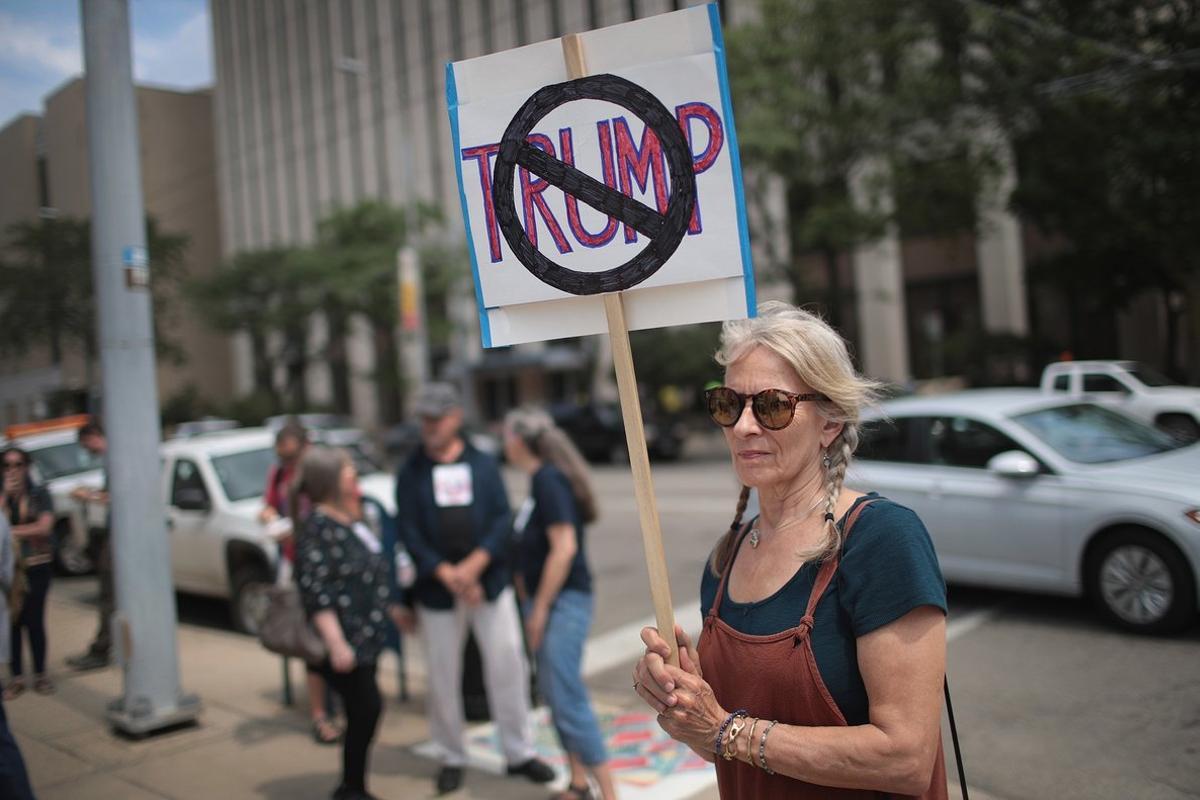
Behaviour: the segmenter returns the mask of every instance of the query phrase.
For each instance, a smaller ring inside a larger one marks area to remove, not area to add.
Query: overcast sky
[[[41,113],[44,97],[69,79],[82,73],[82,45],[79,0],[0,0],[0,128],[19,114],[27,112]],[[192,89],[213,84],[211,34],[206,0],[131,0],[135,81],[174,88]]]

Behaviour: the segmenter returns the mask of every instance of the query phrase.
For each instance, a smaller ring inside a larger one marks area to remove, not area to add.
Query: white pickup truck
[[[163,467],[163,488],[166,504],[174,585],[176,590],[229,599],[233,624],[241,631],[253,633],[265,609],[266,589],[274,578],[278,549],[258,519],[268,471],[274,460],[274,433],[262,428],[232,430],[167,441],[162,445]],[[349,448],[359,468],[362,496],[374,499],[388,514],[394,514],[394,477],[380,471],[353,449]]]
[[[1064,361],[1050,364],[1044,369],[1041,380],[1041,390],[1047,393],[1078,398],[1115,408],[1152,424],[1182,441],[1190,442],[1200,440],[1200,388],[1177,385],[1147,366],[1133,361]]]

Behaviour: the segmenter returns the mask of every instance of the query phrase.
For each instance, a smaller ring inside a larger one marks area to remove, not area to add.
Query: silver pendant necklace
[[[752,549],[756,549],[758,547],[760,538],[759,533],[759,529],[757,523],[752,529],[749,536],[749,539]]]

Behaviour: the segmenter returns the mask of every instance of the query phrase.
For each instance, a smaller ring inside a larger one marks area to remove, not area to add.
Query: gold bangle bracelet
[[[732,760],[736,754],[735,750],[737,737],[746,726],[746,716],[742,715],[734,719],[729,728],[728,737],[723,755],[726,760]]]
[[[754,718],[751,723],[746,737],[747,747],[747,761],[753,766],[753,752],[754,735],[755,729],[761,720],[760,718]]]

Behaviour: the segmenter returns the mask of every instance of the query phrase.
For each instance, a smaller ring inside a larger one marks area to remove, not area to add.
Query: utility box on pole
[[[412,246],[403,246],[397,252],[397,272],[399,292],[399,305],[401,373],[404,377],[404,386],[409,396],[429,380],[429,364],[427,315],[421,271],[417,253]]]
[[[109,723],[122,732],[137,736],[196,720],[200,701],[181,692],[176,637],[176,612],[159,456],[160,431],[149,281],[153,266],[148,260],[140,171],[137,113],[132,74],[128,0],[81,0],[93,219],[91,237],[105,420],[109,443],[107,462],[116,604],[113,632],[124,673],[124,695],[109,705]]]

